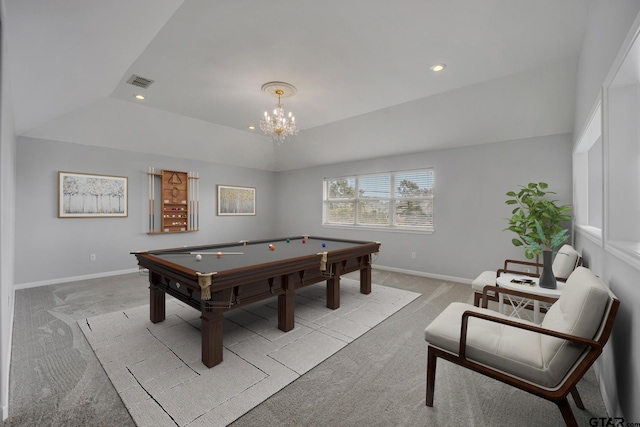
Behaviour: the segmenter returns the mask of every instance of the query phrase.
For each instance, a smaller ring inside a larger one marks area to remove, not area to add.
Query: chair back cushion
[[[544,317],[541,327],[589,339],[594,339],[604,321],[604,315],[610,299],[609,291],[598,277],[594,275],[592,271],[584,267],[577,267],[569,277],[559,299],[553,304]],[[584,346],[574,344],[562,339],[544,335],[541,340],[543,364],[547,365],[550,372],[563,376],[584,350]]]
[[[554,259],[552,267],[554,275],[557,277],[565,279],[569,277],[574,270],[578,261],[579,254],[571,245],[565,244],[559,250]]]

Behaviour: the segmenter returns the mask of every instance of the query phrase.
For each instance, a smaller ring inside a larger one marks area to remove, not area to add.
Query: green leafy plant
[[[550,238],[546,237],[544,232],[540,223],[541,222],[535,221],[537,236],[535,239],[529,236],[522,236],[526,244],[523,246],[532,253],[538,255],[545,250],[551,250],[551,251],[565,243],[568,237],[567,233],[568,229],[563,229]]]
[[[572,217],[568,214],[572,207],[564,205],[558,206],[556,200],[550,200],[545,197],[556,192],[548,191],[548,184],[541,182],[537,183],[530,183],[526,186],[520,186],[519,192],[511,191],[505,194],[510,198],[504,203],[515,206],[508,221],[510,225],[502,231],[508,230],[517,234],[519,238],[513,238],[512,242],[515,246],[524,248],[526,257],[530,259],[546,250],[553,250],[567,241],[568,237],[568,230],[561,225],[562,222],[570,221]]]

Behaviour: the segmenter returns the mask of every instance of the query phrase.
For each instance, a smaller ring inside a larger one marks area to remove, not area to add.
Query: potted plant
[[[564,244],[568,238],[568,230],[561,225],[562,222],[570,221],[572,217],[568,214],[572,207],[564,205],[558,206],[555,201],[545,198],[550,194],[556,193],[548,190],[548,184],[541,182],[537,183],[530,183],[526,186],[520,186],[519,192],[511,191],[505,194],[510,198],[504,203],[515,206],[509,219],[509,226],[505,229],[516,233],[519,237],[511,239],[514,246],[525,248],[525,256],[529,259],[543,255],[543,268],[539,282],[541,287],[555,288],[555,279],[552,269],[552,255],[554,250]]]

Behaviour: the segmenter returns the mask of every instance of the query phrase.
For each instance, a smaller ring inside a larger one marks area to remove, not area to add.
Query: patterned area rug
[[[341,307],[336,310],[326,309],[325,284],[319,284],[302,289],[296,294],[295,329],[286,333],[277,328],[277,298],[225,313],[223,362],[210,370],[201,363],[200,312],[167,295],[166,320],[157,324],[149,322],[149,305],[79,320],[78,324],[137,425],[142,426],[226,426],[362,335],[418,297],[418,293],[373,284],[371,295],[360,294],[358,281],[342,278],[341,283]]]

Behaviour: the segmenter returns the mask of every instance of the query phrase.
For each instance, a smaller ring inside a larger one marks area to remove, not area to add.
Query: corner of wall
[[[13,108],[11,102],[11,95],[6,66],[7,52],[5,40],[5,27],[6,17],[4,0],[0,0],[0,7],[0,175],[0,323],[0,414],[3,420],[8,418],[9,404],[9,379],[15,293],[14,283],[15,237],[15,210],[16,140],[14,127]]]

